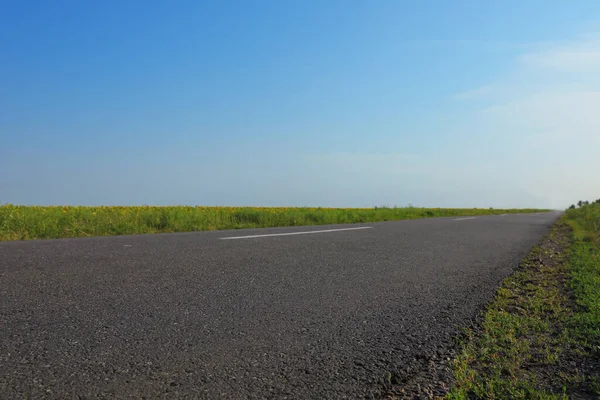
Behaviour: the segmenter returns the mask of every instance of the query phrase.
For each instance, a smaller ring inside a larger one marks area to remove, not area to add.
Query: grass
[[[353,208],[234,207],[204,207],[182,206],[163,207],[145,206],[86,207],[76,206],[22,206],[7,204],[0,206],[0,240],[19,240],[65,238],[95,236],[200,231],[212,230],[333,224],[372,222],[433,217],[460,216],[537,212],[546,210],[522,209],[464,209],[397,207]]]
[[[567,216],[573,229],[572,262],[572,270],[570,286],[574,293],[578,311],[569,323],[573,336],[586,351],[595,354],[600,357],[600,204],[596,203],[574,210],[569,210]],[[600,382],[596,379],[596,386]],[[600,395],[600,389],[596,392]]]
[[[535,248],[513,275],[504,281],[493,302],[488,305],[480,327],[466,332],[459,354],[453,362],[454,386],[447,395],[447,399],[469,399],[474,398],[497,399],[536,399],[599,398],[600,391],[600,204],[591,204],[578,209],[568,210],[541,245]]]

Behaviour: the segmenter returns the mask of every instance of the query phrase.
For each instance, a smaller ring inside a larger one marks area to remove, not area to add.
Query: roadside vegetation
[[[469,399],[474,398],[497,399],[543,399],[600,398],[600,200],[593,203],[579,201],[579,207],[571,206],[540,245],[535,248],[513,275],[505,280],[494,300],[487,308],[480,326],[466,331],[458,355],[453,361],[454,386],[447,395],[447,399]]]
[[[204,207],[182,206],[159,207],[149,206],[113,206],[92,207],[70,206],[22,206],[8,204],[0,206],[0,240],[18,240],[64,238],[113,235],[141,234],[251,228],[276,227],[373,222],[433,217],[482,215],[495,214],[539,212],[546,210],[523,209],[458,209],[403,207],[347,208],[300,208],[278,207]]]

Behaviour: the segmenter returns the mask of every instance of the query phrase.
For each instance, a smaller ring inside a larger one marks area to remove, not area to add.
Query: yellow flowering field
[[[252,228],[373,222],[432,217],[537,212],[543,210],[525,209],[461,209],[404,207],[400,208],[377,207],[373,208],[320,208],[298,207],[214,207],[192,206],[26,206],[6,204],[0,206],[0,240],[19,240],[118,235]]]

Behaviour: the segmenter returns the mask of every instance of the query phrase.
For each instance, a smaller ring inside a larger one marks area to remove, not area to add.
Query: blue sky
[[[600,198],[600,112],[600,5],[595,1],[420,1],[132,1],[4,1],[0,8],[0,202],[23,204],[158,204],[340,206],[403,205],[465,207],[565,207],[578,200]]]

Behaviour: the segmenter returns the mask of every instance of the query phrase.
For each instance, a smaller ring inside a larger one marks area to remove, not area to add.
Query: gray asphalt
[[[190,233],[0,243],[0,398],[207,398],[211,399],[266,398],[349,398],[378,397],[386,380],[409,376],[416,360],[434,360],[460,328],[469,324],[500,283],[547,231],[560,214],[554,212],[528,215],[486,216],[469,219],[441,218],[367,224]],[[222,241],[223,237],[345,228],[371,226],[367,229]]]

